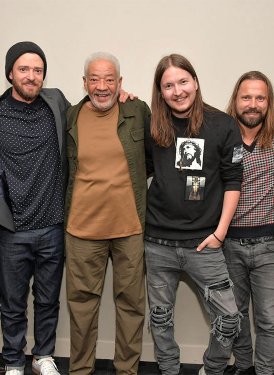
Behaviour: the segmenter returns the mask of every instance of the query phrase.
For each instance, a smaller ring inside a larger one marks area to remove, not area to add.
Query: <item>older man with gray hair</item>
[[[87,95],[79,104],[69,109],[68,116],[67,141],[70,174],[66,200],[67,223],[66,230],[67,262],[67,292],[70,315],[71,339],[70,374],[87,375],[94,372],[96,343],[98,334],[98,317],[108,258],[112,258],[113,272],[114,299],[116,310],[116,335],[114,365],[117,374],[137,374],[139,359],[140,359],[145,308],[143,231],[146,205],[146,191],[147,187],[144,150],[144,126],[150,122],[150,111],[146,103],[137,99],[119,104],[117,100],[122,81],[118,60],[112,55],[100,52],[92,55],[86,60],[83,80]]]

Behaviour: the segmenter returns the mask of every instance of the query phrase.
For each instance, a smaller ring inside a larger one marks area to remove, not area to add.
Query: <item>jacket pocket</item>
[[[144,128],[139,128],[141,129],[135,129],[131,130],[131,136],[135,142],[142,141],[140,140],[144,140]]]

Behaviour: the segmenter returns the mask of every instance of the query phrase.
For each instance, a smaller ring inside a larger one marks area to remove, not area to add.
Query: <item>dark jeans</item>
[[[63,225],[57,224],[46,228],[13,233],[0,228],[0,283],[2,303],[1,310],[1,321],[4,345],[2,351],[3,358],[8,368],[23,368],[25,364],[24,348],[26,343],[27,318],[26,314],[30,280],[33,275],[32,291],[34,298],[34,334],[35,344],[32,350],[32,354],[39,357],[54,354],[59,308],[59,296],[63,272],[64,256],[64,236]]]

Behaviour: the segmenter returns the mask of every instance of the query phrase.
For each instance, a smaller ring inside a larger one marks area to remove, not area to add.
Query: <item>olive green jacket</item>
[[[144,230],[146,204],[147,181],[145,162],[144,139],[144,130],[145,124],[149,124],[150,120],[150,110],[146,103],[140,100],[136,99],[132,101],[129,100],[125,103],[119,103],[119,109],[118,126],[117,130],[119,138],[123,147],[127,161],[134,194],[137,211],[142,226]],[[78,141],[77,122],[78,115],[81,108],[84,103],[90,99],[87,96],[76,105],[69,108],[67,116],[67,153],[69,168],[69,177],[66,196],[65,211],[65,223],[66,223],[70,208],[75,175],[78,163],[77,158]]]

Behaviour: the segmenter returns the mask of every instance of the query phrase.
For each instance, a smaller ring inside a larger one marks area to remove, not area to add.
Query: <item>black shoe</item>
[[[5,366],[2,362],[1,360],[0,363],[0,374],[5,374],[6,370]]]
[[[235,364],[232,366],[227,366],[225,370],[224,371],[224,375],[256,375],[254,366],[252,366],[244,370],[240,370]]]

